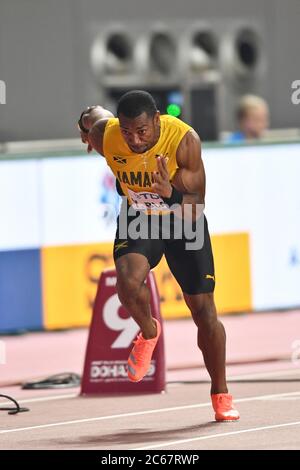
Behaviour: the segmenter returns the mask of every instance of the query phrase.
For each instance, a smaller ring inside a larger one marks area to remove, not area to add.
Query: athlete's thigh
[[[119,257],[115,260],[115,264],[117,273],[118,282],[126,283],[130,281],[131,282],[136,282],[140,285],[144,282],[150,270],[150,266],[147,258],[143,255],[139,253],[127,253]]]
[[[117,263],[117,260],[125,255],[132,253],[139,254],[145,257],[149,265],[150,269],[153,269],[159,262],[163,255],[164,251],[164,242],[160,239],[143,238],[139,237],[137,238],[130,236],[130,231],[126,233],[126,239],[122,234],[122,239],[120,236],[119,218],[118,217],[116,235],[114,244],[113,253],[115,264]],[[128,223],[133,220],[133,218],[129,218]]]
[[[206,219],[204,216],[204,231],[203,246],[199,249],[188,249],[188,240],[183,237],[183,238],[165,243],[165,254],[167,262],[172,273],[176,279],[184,293],[190,295],[213,292],[214,291],[215,283],[214,262],[210,238]]]

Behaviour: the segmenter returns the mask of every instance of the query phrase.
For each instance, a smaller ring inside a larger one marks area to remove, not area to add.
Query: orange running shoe
[[[237,421],[240,417],[239,413],[232,403],[232,395],[225,393],[221,393],[217,394],[211,394],[212,403],[215,413],[215,417],[216,421]]]
[[[136,382],[141,381],[147,373],[149,369],[152,356],[155,347],[159,338],[161,331],[161,327],[159,322],[155,319],[154,319],[157,325],[157,333],[156,337],[149,339],[144,339],[141,332],[137,337],[137,338],[134,342],[134,346],[132,350],[128,359],[128,376],[131,381]]]

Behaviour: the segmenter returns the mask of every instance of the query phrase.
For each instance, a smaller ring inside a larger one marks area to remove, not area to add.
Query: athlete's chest
[[[117,179],[128,187],[135,188],[150,188],[153,182],[154,182],[153,175],[157,170],[157,157],[162,155],[160,154],[152,155],[150,156],[146,154],[138,155],[133,157],[119,156],[117,161],[115,158],[113,166],[110,165]],[[174,165],[171,164],[168,154],[163,154],[166,159],[169,172],[172,172]]]
[[[176,156],[167,151],[162,151],[155,153],[145,152],[144,154],[128,155],[125,154],[121,155],[113,155],[109,162],[110,166],[114,168],[114,170],[138,171],[147,172],[152,172],[157,171],[157,157],[164,156],[166,160],[168,166],[172,165],[175,156],[175,162],[176,160]]]
[[[152,174],[157,171],[157,158],[161,156],[165,157],[168,169],[170,173],[176,168],[176,149],[167,142],[162,145],[157,146],[142,154],[136,154],[132,153],[128,154],[125,149],[117,153],[113,153],[107,160],[107,162],[113,171],[116,177],[123,182],[132,186],[137,185],[141,187],[151,186]]]

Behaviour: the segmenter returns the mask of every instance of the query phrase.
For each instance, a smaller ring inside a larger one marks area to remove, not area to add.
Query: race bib
[[[164,210],[169,210],[169,207],[158,194],[149,192],[135,192],[129,189],[128,190],[128,194],[132,203],[132,207],[136,210],[151,210],[151,212],[159,211]]]

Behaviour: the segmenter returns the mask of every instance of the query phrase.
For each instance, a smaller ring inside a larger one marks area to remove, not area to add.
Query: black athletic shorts
[[[113,252],[115,261],[120,257],[129,253],[138,253],[144,255],[147,259],[152,270],[155,267],[164,255],[171,271],[184,293],[191,295],[203,293],[209,293],[214,291],[215,283],[214,263],[209,232],[206,218],[203,213],[202,220],[197,226],[193,222],[192,229],[196,234],[196,228],[202,233],[199,237],[201,244],[201,248],[193,249],[188,249],[187,243],[193,243],[195,239],[191,239],[190,234],[187,238],[174,230],[174,222],[183,223],[171,213],[170,224],[170,236],[166,235],[166,231],[162,229],[162,221],[165,215],[159,215],[149,216],[137,210],[134,215],[126,216],[126,221],[123,216],[128,209],[123,203],[117,222],[117,228]],[[155,225],[156,238],[151,235],[151,226]],[[147,230],[141,230],[141,225],[148,228],[148,232],[146,235]],[[126,224],[126,228],[133,228],[133,230],[123,230]],[[143,233],[142,237],[138,236],[139,231]]]

